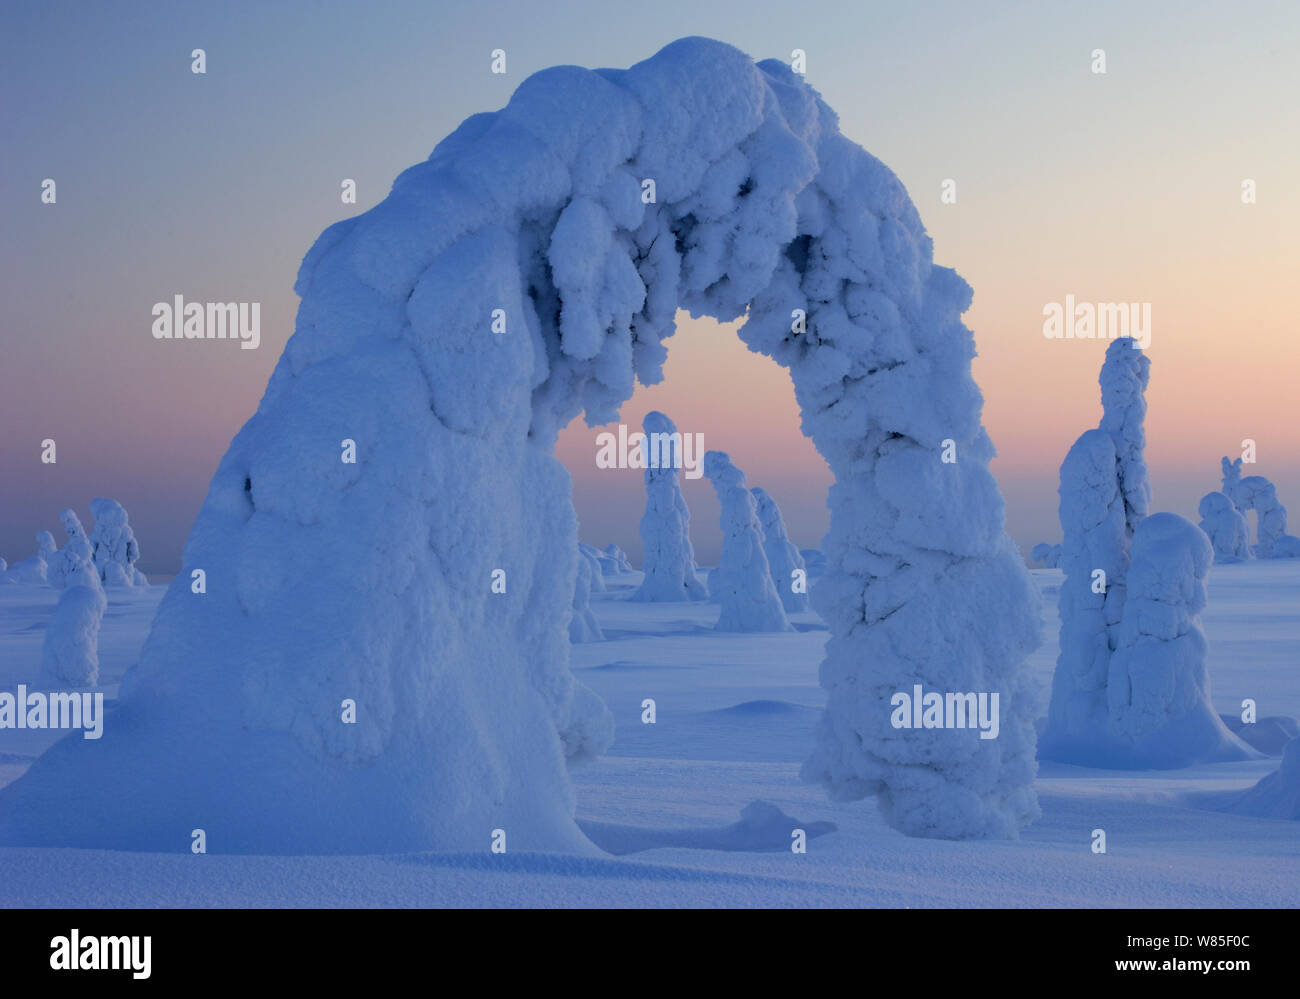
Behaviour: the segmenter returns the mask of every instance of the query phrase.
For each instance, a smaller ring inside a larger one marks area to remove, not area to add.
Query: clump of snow
[[[788,620],[780,597],[773,582],[764,548],[763,530],[758,518],[754,496],[746,487],[744,474],[723,451],[707,451],[704,460],[704,474],[714,485],[721,507],[720,525],[723,533],[721,556],[716,580],[710,579],[711,588],[717,591],[721,608],[716,630],[734,632],[782,632],[794,630]]]
[[[95,521],[89,538],[94,564],[104,584],[110,586],[134,586],[147,585],[147,578],[134,566],[140,555],[138,544],[129,523],[127,512],[117,501],[107,498],[97,498],[91,501],[91,511]]]
[[[574,643],[584,643],[604,640],[604,636],[590,607],[589,601],[593,576],[599,575],[592,570],[590,563],[579,554],[572,614],[569,624],[570,641]]]
[[[1259,717],[1254,722],[1246,723],[1239,716],[1220,714],[1220,718],[1228,729],[1253,748],[1266,755],[1280,756],[1286,745],[1292,740],[1300,737],[1300,723],[1292,716],[1280,715]]]
[[[974,339],[960,321],[972,291],[954,271],[933,265],[931,240],[897,176],[838,132],[836,114],[782,61],[755,62],[721,42],[684,38],[627,71],[550,68],[525,80],[503,110],[473,116],[397,180],[385,201],[322,232],[300,269],[298,322],[255,413],[224,455],[139,662],[124,680],[111,740],[62,740],[0,794],[0,842],[185,851],[175,831],[205,825],[211,850],[257,853],[485,850],[494,827],[507,831],[511,850],[590,850],[577,825],[565,761],[599,752],[613,732],[609,712],[570,673],[568,633],[577,567],[570,478],[551,453],[559,430],[580,414],[593,426],[612,421],[637,384],[660,381],[677,309],[743,323],[741,339],[789,369],[808,433],[834,473],[826,569],[813,600],[832,632],[822,670],[828,705],[805,775],[842,799],[877,794],[885,818],[904,832],[934,837],[1009,836],[1035,815],[1033,733],[1023,661],[1039,640],[1032,581],[1007,536],[971,363]],[[889,724],[889,694],[919,684],[930,690],[1001,692],[1000,737],[982,741],[971,731],[896,731]],[[340,440],[355,442],[356,462],[340,462]],[[952,440],[960,460],[940,462],[941,442]],[[355,723],[341,722],[342,701],[355,701]],[[653,179],[657,198],[642,200],[642,179]]]
[[[806,585],[806,567],[800,552],[789,540],[787,529],[778,505],[768,492],[760,487],[754,487],[750,490],[754,497],[757,515],[764,535],[763,545],[772,579],[785,610],[789,613],[806,611],[809,607]],[[796,589],[796,571],[803,571],[803,583]]]
[[[1249,527],[1245,518],[1227,494],[1220,492],[1211,492],[1202,497],[1198,506],[1198,514],[1202,518],[1198,526],[1209,538],[1213,548],[1215,563],[1230,563],[1248,560],[1252,557],[1249,542]]]
[[[65,587],[46,630],[43,644],[40,683],[52,687],[62,686],[83,687],[96,685],[98,678],[98,641],[101,622],[107,603],[97,572],[89,561],[78,561],[65,576]]]
[[[1031,549],[1031,559],[1045,568],[1061,568],[1063,556],[1063,546],[1059,544],[1039,543]]]
[[[681,459],[681,439],[674,422],[661,412],[651,411],[643,419],[644,447],[651,448],[651,441],[662,442],[656,453],[647,456],[644,478],[647,496],[645,513],[639,526],[644,549],[643,582],[631,599],[640,602],[667,602],[705,600],[707,592],[696,576],[697,567],[689,534],[690,515],[679,485],[679,467]]]

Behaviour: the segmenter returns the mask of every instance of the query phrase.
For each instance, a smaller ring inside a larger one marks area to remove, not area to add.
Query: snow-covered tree
[[[1249,527],[1245,518],[1227,494],[1215,491],[1203,496],[1198,506],[1198,514],[1202,518],[1198,526],[1209,538],[1213,548],[1215,563],[1228,563],[1248,560],[1252,557],[1249,541]]]
[[[616,544],[612,543],[605,548],[603,553],[613,568],[613,574],[628,574],[634,571],[627,554]]]
[[[97,572],[88,560],[77,560],[65,574],[64,589],[44,636],[40,682],[47,686],[87,687],[97,684],[99,667],[98,644],[100,625],[107,603]]]
[[[681,459],[681,438],[673,421],[660,411],[650,411],[644,417],[645,446],[648,451],[644,476],[647,498],[645,512],[639,526],[644,549],[643,582],[631,599],[640,602],[668,602],[705,600],[707,592],[696,576],[697,567],[689,534],[690,515],[678,482]]]
[[[1060,591],[1060,647],[1046,726],[1039,743],[1040,758],[1100,767],[1175,767],[1211,759],[1245,758],[1253,752],[1227,730],[1210,705],[1199,614],[1205,603],[1205,577],[1214,554],[1206,534],[1182,517],[1165,513],[1149,516],[1149,487],[1142,446],[1148,362],[1126,337],[1110,343],[1101,376],[1104,416],[1100,427],[1082,434],[1061,466],[1060,502],[1065,578]]]
[[[602,554],[592,546],[580,542],[578,547],[580,556],[585,560],[591,570],[590,577],[590,592],[606,592],[607,587],[604,581],[604,575],[601,558]]]
[[[1059,544],[1039,543],[1031,551],[1031,559],[1046,568],[1060,568],[1063,556],[1063,546]]]
[[[764,551],[767,557],[771,577],[781,599],[784,609],[789,613],[806,611],[809,607],[806,585],[807,571],[802,555],[789,539],[787,529],[778,505],[772,497],[762,487],[754,487],[750,490],[755,499],[757,515],[764,535]],[[796,592],[794,584],[796,570],[803,570],[804,576],[801,592]]]
[[[127,512],[117,501],[107,498],[97,498],[91,501],[91,511],[95,522],[89,537],[94,563],[103,583],[108,586],[128,586],[147,585],[147,578],[134,566],[141,553],[129,523]]]
[[[61,588],[67,585],[67,581],[81,563],[93,563],[92,548],[88,537],[75,511],[66,508],[59,517],[68,539],[65,548],[46,556],[49,567],[47,578],[50,585]]]
[[[604,640],[604,635],[590,607],[590,596],[593,571],[588,560],[579,554],[572,614],[569,624],[569,635],[572,643],[582,643]]]
[[[9,582],[33,585],[48,583],[49,565],[57,555],[57,546],[50,531],[41,530],[36,537],[38,550],[36,554],[10,567],[5,577]]]
[[[725,452],[707,451],[704,460],[704,474],[713,484],[721,506],[720,524],[723,534],[722,550],[716,580],[710,580],[718,595],[721,609],[716,628],[720,631],[743,632],[793,631],[773,582],[764,548],[763,530],[757,514],[755,499],[746,487],[744,473],[735,466]]]
[[[1246,511],[1255,510],[1257,519],[1256,542],[1250,549],[1254,558],[1300,558],[1300,538],[1287,534],[1287,511],[1277,497],[1275,485],[1264,476],[1242,476],[1243,458],[1238,458],[1231,462],[1226,456],[1221,459],[1223,478],[1223,491],[1232,501],[1237,510],[1244,515]]]
[[[1106,729],[1108,714],[1106,685],[1124,606],[1131,539],[1150,506],[1149,480],[1144,459],[1145,390],[1149,379],[1149,362],[1134,339],[1125,337],[1109,343],[1099,378],[1103,408],[1100,426],[1081,435],[1067,454],[1060,471],[1059,516],[1064,535],[1061,562],[1065,577],[1059,593],[1060,643],[1046,728],[1040,740],[1039,756],[1076,762],[1077,752],[1090,753],[1091,738]]]
[[[1206,604],[1206,579],[1215,555],[1206,534],[1185,518],[1171,513],[1156,513],[1144,519],[1134,535],[1127,581],[1126,604],[1107,680],[1110,733],[1119,750],[1107,763],[1138,768],[1186,766],[1203,761],[1252,758],[1257,755],[1228,730],[1213,706],[1206,662],[1207,645],[1199,617]]]
[[[0,791],[0,842],[168,850],[196,815],[220,829],[225,853],[481,852],[487,830],[508,829],[511,851],[589,852],[564,762],[599,752],[612,736],[611,716],[568,667],[577,534],[570,476],[553,455],[557,435],[579,415],[594,427],[613,421],[639,384],[659,382],[679,310],[741,325],[742,341],[789,370],[806,431],[832,471],[826,572],[812,596],[831,633],[820,672],[828,703],[805,774],[840,799],[876,795],[887,822],[914,836],[1011,836],[1035,815],[1032,688],[1023,661],[1039,639],[1033,581],[1008,538],[971,365],[975,343],[961,319],[973,292],[953,270],[934,264],[932,241],[898,177],[839,132],[835,112],[782,60],[757,63],[725,44],[690,37],[625,70],[545,69],[524,81],[503,109],[471,117],[397,180],[383,202],[324,231],[299,269],[297,323],[256,410],[222,459],[139,661],[124,680],[113,739],[63,741]],[[889,694],[921,684],[928,690],[1001,692],[1001,734],[985,741],[971,732],[899,732],[890,725]],[[339,724],[340,699],[365,699],[354,724]],[[338,441],[355,442],[357,462],[339,462]],[[208,588],[192,593],[189,571],[202,568]]]

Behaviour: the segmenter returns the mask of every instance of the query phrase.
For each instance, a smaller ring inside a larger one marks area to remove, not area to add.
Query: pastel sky
[[[1257,441],[1257,472],[1275,480],[1282,502],[1300,507],[1296,236],[1300,215],[1299,6],[1289,2],[900,3],[656,2],[369,3],[29,4],[5,1],[0,42],[0,554],[13,562],[34,553],[37,529],[58,530],[58,511],[72,505],[88,522],[91,497],[114,496],[129,509],[149,572],[171,573],[220,455],[256,404],[294,323],[296,265],[322,227],[381,201],[394,178],[472,112],[499,107],[528,73],[555,64],[628,66],[682,35],[712,35],[763,59],[806,50],[808,80],[841,115],[841,128],[900,175],[934,238],[936,261],[957,269],[976,290],[967,319],[981,351],[975,363],[1012,535],[1022,547],[1057,539],[1056,474],[1068,445],[1100,416],[1096,377],[1105,343],[1044,338],[1043,306],[1055,301],[1151,303],[1148,448],[1156,508],[1194,517],[1198,497],[1219,485],[1219,458]],[[826,526],[827,468],[801,433],[788,375],[715,322],[686,320],[671,343],[665,383],[636,393],[622,416],[633,427],[654,407],[724,451],[779,500],[798,545],[816,546]],[[640,473],[595,469],[595,431],[577,424],[564,433],[558,452],[572,471],[584,541],[621,544],[639,561]],[[150,337],[151,305],[180,293],[190,300],[262,302],[262,347],[249,351],[229,342],[159,342]],[[715,560],[720,539],[711,487],[701,479],[686,486],[701,562]],[[340,204],[341,179],[357,180],[358,205]],[[508,74],[489,73],[489,52],[506,49]],[[39,462],[42,439],[57,440],[58,464]],[[191,49],[206,49],[207,75],[190,73]],[[40,203],[42,179],[57,180],[57,204]],[[1093,49],[1106,50],[1106,74],[1092,73]],[[956,181],[957,203],[940,202],[944,180]],[[1255,181],[1257,204],[1242,204],[1243,180]]]

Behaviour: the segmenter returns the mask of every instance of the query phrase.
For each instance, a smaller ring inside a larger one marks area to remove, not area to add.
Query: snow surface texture
[[[39,683],[46,687],[88,687],[97,684],[99,670],[98,641],[101,622],[107,603],[98,574],[90,560],[78,561],[66,575],[65,587],[46,630],[42,653],[42,663]]]
[[[1249,560],[1252,556],[1249,543],[1249,526],[1245,518],[1227,494],[1220,492],[1210,492],[1201,499],[1198,508],[1198,514],[1202,518],[1198,526],[1210,539],[1214,553],[1214,560],[1218,565]]]
[[[1061,568],[1063,553],[1063,546],[1058,544],[1038,543],[1031,551],[1031,559],[1045,568]]]
[[[594,573],[588,560],[580,556],[576,576],[572,615],[569,624],[570,641],[576,643],[602,641],[604,636],[590,607],[590,596],[592,589],[592,577],[600,574]]]
[[[761,487],[753,487],[751,491],[756,504],[756,510],[764,538],[763,547],[767,558],[771,576],[785,610],[792,613],[805,611],[810,608],[806,589],[806,567],[799,551],[789,540],[787,529],[778,505],[772,497]],[[804,576],[803,592],[795,592],[796,571],[802,571]]]
[[[721,506],[720,522],[723,538],[720,561],[715,576],[710,576],[710,592],[716,595],[721,607],[716,629],[725,632],[793,632],[771,576],[768,560],[764,550],[764,537],[753,494],[746,488],[744,475],[724,452],[708,451],[704,459],[703,473],[713,484]]]
[[[257,409],[224,456],[139,663],[124,680],[111,740],[63,740],[0,794],[0,843],[188,850],[175,831],[205,825],[210,851],[277,853],[485,850],[493,827],[508,830],[511,850],[592,850],[576,825],[565,759],[597,752],[612,738],[609,714],[569,673],[567,634],[578,554],[569,475],[551,454],[557,432],[581,412],[592,426],[612,421],[638,381],[658,382],[678,306],[727,322],[745,315],[742,340],[790,369],[807,432],[834,473],[826,571],[813,600],[832,631],[821,673],[829,701],[805,775],[842,800],[876,794],[887,821],[910,834],[947,837],[1009,836],[1035,815],[1033,734],[1023,659],[1040,641],[1035,590],[1008,537],[970,362],[975,344],[960,318],[973,293],[955,271],[932,264],[932,243],[902,185],[887,168],[838,132],[836,115],[781,61],[759,63],[719,42],[692,37],[627,70],[546,69],[524,81],[503,110],[471,116],[370,211],[327,228],[302,262],[298,322]],[[973,731],[895,731],[888,697],[917,683],[929,690],[1001,692],[1001,736],[981,741]],[[340,724],[340,701],[356,699],[357,723]],[[955,441],[960,461],[940,463],[944,440]],[[356,463],[339,461],[343,440],[356,442]]]
[[[1287,534],[1287,510],[1278,500],[1274,483],[1262,476],[1241,476],[1243,461],[1239,458],[1232,462],[1225,456],[1220,460],[1223,471],[1223,491],[1243,515],[1249,509],[1257,512],[1257,538],[1251,554],[1258,558],[1300,558],[1300,538]]]
[[[128,521],[126,510],[117,501],[106,498],[96,498],[91,501],[91,511],[95,522],[89,538],[95,566],[103,583],[108,586],[129,586],[148,585],[146,577],[134,566],[140,554],[138,545]]]
[[[1207,761],[1251,758],[1255,753],[1227,730],[1211,706],[1203,637],[1197,617],[1204,606],[1205,577],[1214,552],[1205,534],[1185,519],[1169,513],[1147,518],[1150,502],[1144,451],[1145,392],[1150,364],[1130,337],[1111,342],[1100,375],[1104,414],[1100,427],[1081,434],[1062,463],[1059,494],[1065,578],[1060,591],[1060,648],[1046,727],[1039,745],[1040,758],[1082,765],[1118,768],[1180,767]]]
[[[651,410],[644,419],[645,445],[648,451],[644,476],[647,496],[646,509],[639,526],[644,549],[644,581],[631,599],[641,602],[671,602],[707,599],[708,593],[696,576],[697,567],[689,534],[690,515],[679,485],[681,440],[674,422],[661,412]],[[651,449],[651,440],[664,442],[663,446]],[[650,467],[652,459],[659,467]]]

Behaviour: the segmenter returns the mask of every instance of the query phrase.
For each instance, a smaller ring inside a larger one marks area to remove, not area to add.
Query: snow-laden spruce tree
[[[578,569],[575,579],[575,590],[569,627],[570,640],[574,643],[584,643],[604,640],[604,635],[590,607],[593,571],[589,562],[580,555],[578,562]]]
[[[801,554],[789,539],[787,529],[778,504],[762,487],[752,487],[751,492],[755,501],[757,514],[764,537],[763,546],[768,562],[771,577],[781,599],[784,609],[789,613],[806,611],[809,607],[807,592],[807,570]]]
[[[821,672],[828,706],[805,774],[842,799],[876,795],[887,821],[916,836],[1009,836],[1034,815],[1032,700],[1023,661],[1038,641],[1036,593],[1005,528],[971,363],[975,343],[961,320],[973,293],[957,273],[933,263],[931,241],[899,178],[838,131],[836,114],[782,61],[755,62],[729,45],[691,37],[628,69],[549,68],[526,79],[503,109],[470,117],[370,210],[326,229],[300,268],[298,322],[258,406],[222,459],[139,662],[124,679],[112,740],[62,740],[0,792],[0,843],[187,851],[174,832],[201,823],[222,852],[487,851],[493,828],[507,832],[511,852],[592,850],[576,823],[565,759],[598,752],[612,736],[609,712],[570,673],[568,629],[577,565],[570,476],[552,454],[558,432],[580,414],[594,427],[614,420],[636,385],[659,382],[678,309],[742,324],[741,339],[789,370],[808,434],[834,474],[826,572],[812,598],[831,631]],[[893,729],[889,696],[917,684],[928,690],[1001,692],[1000,736]]]
[[[129,523],[127,512],[117,501],[107,498],[96,498],[90,503],[94,524],[88,540],[92,550],[94,564],[103,583],[108,586],[130,586],[147,585],[147,578],[134,566],[140,555],[138,544]]]
[[[781,632],[794,630],[789,622],[773,581],[764,547],[763,530],[757,514],[755,498],[746,487],[744,473],[734,465],[726,452],[707,451],[704,460],[704,474],[713,484],[721,506],[720,522],[723,538],[720,562],[710,584],[717,594],[721,609],[716,630],[734,632]]]
[[[64,576],[64,588],[44,635],[40,684],[46,687],[85,687],[97,684],[99,671],[98,644],[100,626],[107,603],[98,574],[90,560],[78,560]]]
[[[673,421],[660,411],[647,412],[643,422],[647,454],[645,464],[646,508],[640,524],[644,552],[642,584],[630,599],[642,602],[665,602],[705,600],[709,594],[696,576],[697,567],[689,534],[690,515],[679,484],[681,457],[681,438]]]
[[[1206,604],[1206,578],[1215,556],[1207,535],[1185,518],[1171,513],[1156,513],[1142,520],[1134,535],[1128,572],[1126,604],[1107,680],[1109,731],[1116,745],[1110,764],[1140,769],[1178,767],[1200,762],[1252,758],[1258,755],[1231,733],[1213,707],[1206,663],[1207,645],[1199,617]]]
[[[1198,506],[1198,514],[1202,518],[1198,526],[1208,537],[1212,545],[1215,563],[1228,563],[1244,561],[1252,558],[1249,541],[1249,527],[1245,518],[1227,494],[1220,492],[1211,492],[1202,497]]]

